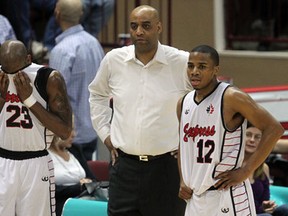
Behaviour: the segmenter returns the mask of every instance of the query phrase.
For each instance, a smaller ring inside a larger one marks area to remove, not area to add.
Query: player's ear
[[[162,33],[162,23],[159,21],[157,24],[158,34]]]
[[[220,66],[218,65],[216,66],[214,66],[214,74],[217,75],[218,75],[220,70]]]

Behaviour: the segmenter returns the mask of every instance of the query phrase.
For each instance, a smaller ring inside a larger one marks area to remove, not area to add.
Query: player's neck
[[[212,80],[208,85],[203,88],[199,89],[196,89],[196,95],[195,100],[198,102],[202,101],[205,97],[215,90],[215,89],[218,85],[219,82],[215,79],[216,80]]]

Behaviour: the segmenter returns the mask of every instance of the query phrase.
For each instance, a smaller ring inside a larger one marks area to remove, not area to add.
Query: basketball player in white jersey
[[[55,203],[54,194],[55,188],[52,161],[47,152],[48,147],[45,141],[45,133],[47,128],[64,139],[68,138],[72,130],[72,114],[66,91],[65,83],[59,72],[49,68],[45,68],[39,65],[31,64],[31,57],[28,53],[23,43],[15,40],[3,42],[0,50],[1,67],[0,74],[0,168],[1,172],[0,177],[0,215],[11,216],[55,216]]]
[[[178,161],[181,178],[179,196],[183,199],[187,201],[185,216],[237,216],[256,215],[252,191],[248,179],[249,175],[264,161],[271,151],[276,142],[283,133],[283,129],[279,123],[266,111],[252,100],[250,96],[238,89],[226,83],[222,83],[217,80],[217,75],[219,71],[219,55],[215,49],[206,45],[200,45],[193,49],[190,53],[187,72],[194,90],[179,100],[177,107],[177,112],[180,122],[180,141],[179,150],[180,156]],[[262,130],[263,137],[257,151],[242,168],[242,163],[244,156],[245,144],[244,139],[247,119]]]

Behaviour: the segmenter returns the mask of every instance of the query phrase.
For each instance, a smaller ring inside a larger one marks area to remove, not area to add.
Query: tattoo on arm
[[[66,100],[64,96],[59,93],[55,96],[54,100],[55,106],[52,108],[56,110],[51,110],[59,115],[60,118],[66,122],[69,118],[70,110],[70,105],[67,99]]]
[[[55,72],[51,73],[47,88],[47,92],[49,92],[49,105],[50,111],[57,115],[59,117],[65,122],[67,123],[71,121],[71,113],[72,113],[70,104],[67,93],[65,82],[63,78],[60,74],[59,72]]]

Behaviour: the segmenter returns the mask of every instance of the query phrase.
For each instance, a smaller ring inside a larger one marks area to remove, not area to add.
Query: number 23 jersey
[[[8,74],[9,79],[9,83],[8,90],[5,97],[5,103],[1,112],[0,113],[0,147],[7,150],[14,151],[37,151],[47,149],[45,142],[45,128],[42,124],[34,115],[21,101],[17,93],[13,80],[14,74]],[[38,76],[39,70],[42,66],[35,64],[33,64],[28,67],[24,69],[31,81],[31,85],[33,86],[33,95],[40,104],[45,108],[48,106],[46,102],[39,92],[39,88],[45,89],[47,86],[40,86],[36,89],[35,85],[37,81],[42,76]]]

